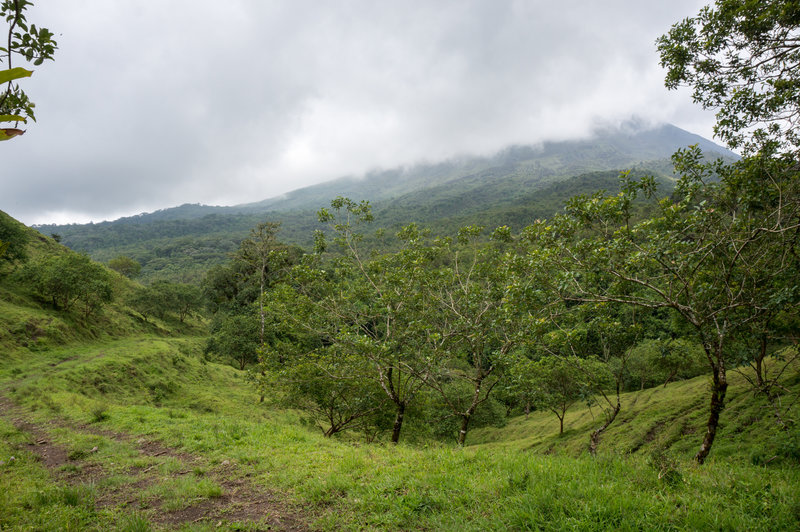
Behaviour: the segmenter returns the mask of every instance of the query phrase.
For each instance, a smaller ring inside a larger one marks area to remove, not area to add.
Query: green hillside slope
[[[0,263],[0,349],[8,356],[25,352],[36,352],[71,343],[102,338],[119,338],[134,334],[151,333],[165,335],[179,332],[193,334],[204,330],[197,322],[182,323],[152,319],[145,322],[142,317],[124,304],[125,299],[139,285],[111,270],[105,271],[111,283],[112,301],[88,317],[77,311],[66,311],[56,308],[51,301],[42,298],[29,283],[17,275],[22,265]],[[43,258],[77,254],[36,230],[25,226],[1,212],[4,223],[15,224],[27,237],[27,254],[30,262],[34,263]]]
[[[104,529],[138,529],[215,527],[224,530],[286,529],[353,530],[463,530],[664,529],[789,530],[800,516],[800,467],[784,451],[779,459],[771,459],[779,444],[764,406],[745,406],[747,391],[734,382],[724,427],[710,462],[699,468],[690,459],[701,426],[703,379],[627,395],[617,429],[606,434],[596,459],[578,449],[585,446],[590,414],[578,409],[570,416],[567,436],[553,438],[554,425],[538,415],[513,421],[502,431],[476,430],[466,449],[439,444],[386,446],[342,438],[325,438],[298,415],[259,401],[243,372],[204,360],[196,339],[140,337],[85,343],[0,361],[0,400],[10,399],[0,421],[0,479],[8,487],[0,497],[0,515],[11,529],[41,528]],[[46,460],[36,459],[35,444],[63,457],[48,470]],[[800,380],[795,370],[784,382],[794,395],[800,390]],[[666,455],[656,451],[658,443],[668,446]]]
[[[464,448],[432,440],[410,444],[365,443],[359,432],[326,439],[300,412],[284,409],[274,391],[261,403],[248,373],[206,358],[199,327],[171,322],[144,323],[120,303],[112,303],[91,323],[49,307],[6,271],[0,280],[0,318],[3,322],[0,366],[0,512],[1,527],[12,530],[260,530],[455,530],[672,529],[781,530],[794,528],[800,515],[800,436],[794,426],[788,431],[776,430],[769,405],[733,374],[723,424],[709,462],[700,467],[691,459],[703,428],[705,377],[624,395],[621,415],[604,436],[596,458],[583,449],[601,411],[576,408],[568,415],[566,435],[557,437],[555,418],[542,413],[513,419],[503,428],[475,429]],[[800,413],[792,399],[800,394],[800,369],[795,364],[782,377],[789,419]],[[30,257],[72,253],[48,238],[30,230]],[[128,279],[116,278],[115,291],[122,292],[134,286]]]
[[[698,377],[640,391],[621,394],[621,413],[603,435],[601,446],[607,454],[648,454],[666,452],[688,459],[699,447],[708,414],[708,377]],[[731,373],[729,390],[718,436],[713,453],[717,458],[730,457],[760,463],[769,460],[785,459],[786,446],[797,446],[795,453],[800,453],[800,431],[793,434],[780,432],[773,406],[761,395],[754,395],[754,390],[739,371],[753,373],[747,367]],[[533,412],[529,415],[513,418],[503,428],[483,427],[470,433],[468,444],[490,448],[522,450],[538,453],[563,453],[576,456],[587,451],[590,432],[603,424],[603,411],[596,405],[592,408],[578,405],[569,410],[564,421],[565,431],[560,436],[558,419],[549,411]],[[781,383],[789,392],[779,410],[784,417],[788,406],[790,419],[800,413],[800,405],[792,405],[792,400],[800,395],[800,362],[795,362],[785,374]],[[770,372],[783,365],[772,360]],[[800,454],[795,454],[794,460],[800,459]]]

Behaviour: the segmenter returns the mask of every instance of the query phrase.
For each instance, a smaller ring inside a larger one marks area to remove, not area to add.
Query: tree
[[[535,362],[531,361],[527,367],[529,383],[532,393],[533,404],[538,408],[549,410],[559,419],[560,427],[559,433],[563,435],[565,414],[574,403],[581,400],[591,403],[598,383],[591,380],[595,375],[601,376],[604,372],[605,366],[598,361],[591,359],[580,359],[573,357],[546,356]]]
[[[384,396],[371,379],[363,379],[363,373],[357,370],[364,362],[360,357],[351,355],[341,350],[339,346],[333,345],[320,348],[297,359],[281,373],[281,379],[287,384],[288,398],[291,404],[309,413],[313,422],[321,429],[324,435],[328,437],[348,429],[361,428],[370,423],[370,419],[381,411],[384,405]]]
[[[669,339],[651,339],[645,340],[636,345],[631,351],[628,358],[628,369],[631,375],[639,381],[639,387],[642,391],[647,385],[663,384],[665,388],[668,383],[677,378],[685,379],[701,375],[703,370],[702,351],[698,345],[681,338]]]
[[[460,420],[457,443],[464,445],[471,421],[478,407],[489,400],[492,391],[499,382],[510,351],[518,341],[518,308],[506,304],[506,284],[505,271],[501,266],[499,248],[491,243],[481,243],[482,226],[469,226],[461,229],[455,242],[448,238],[438,239],[430,246],[424,274],[419,276],[417,285],[419,317],[414,323],[416,330],[411,336],[412,340],[420,345],[421,360],[426,362],[420,375],[426,385],[437,393],[453,416]],[[497,228],[492,236],[498,241],[504,241],[510,232],[507,227]]]
[[[505,261],[509,271],[508,304],[524,311],[520,331],[522,341],[530,350],[565,361],[582,373],[586,383],[590,383],[604,414],[602,424],[590,433],[589,452],[595,454],[603,434],[616,419],[622,407],[621,396],[624,386],[630,349],[640,338],[644,331],[643,322],[649,316],[645,313],[596,300],[575,298],[567,289],[564,277],[579,276],[587,292],[603,292],[613,279],[610,273],[601,267],[585,267],[571,261],[572,245],[584,250],[592,248],[584,242],[579,243],[571,241],[572,236],[589,237],[588,231],[569,227],[569,218],[561,215],[548,222],[539,221],[523,230],[516,253],[507,255]],[[631,215],[627,210],[618,215],[626,219]]]
[[[124,255],[121,255],[108,261],[108,267],[120,274],[130,279],[137,277],[140,273],[142,268],[139,262],[132,258]]]
[[[133,291],[126,299],[125,303],[130,307],[141,315],[145,322],[148,322],[148,317],[153,316],[163,316],[163,311],[157,294],[147,287],[140,287]]]
[[[800,240],[800,202],[798,169],[786,160],[762,156],[725,166],[721,161],[703,162],[700,152],[695,148],[680,152],[673,158],[681,177],[672,196],[656,201],[654,216],[634,224],[630,217],[630,205],[639,193],[650,197],[656,193],[655,180],[645,178],[635,183],[623,175],[622,190],[617,196],[600,193],[571,200],[566,214],[549,223],[538,223],[525,231],[538,242],[535,250],[547,250],[550,285],[563,300],[575,303],[613,303],[649,309],[667,309],[692,329],[696,340],[702,347],[712,376],[710,408],[706,434],[695,459],[701,464],[709,453],[715,437],[728,386],[727,369],[743,361],[734,347],[736,336],[778,309],[797,308],[800,292],[797,275],[800,263],[796,250]]]
[[[256,315],[250,314],[223,314],[217,316],[211,328],[211,336],[205,350],[208,353],[213,353],[222,357],[228,357],[235,360],[240,370],[244,370],[248,364],[256,363],[260,345],[259,340],[259,323]]]
[[[152,283],[148,286],[137,290],[128,300],[128,304],[142,314],[146,321],[148,315],[154,315],[162,320],[169,312],[177,315],[182,324],[186,317],[191,313],[198,310],[202,307],[202,291],[194,285],[182,283],[174,283],[169,281],[159,280]]]
[[[746,154],[754,153],[767,142],[780,150],[797,151],[800,147],[800,137],[797,132],[800,121],[800,6],[796,0],[716,0],[713,7],[707,5],[697,14],[673,25],[669,32],[657,40],[662,66],[667,68],[666,87],[673,89],[684,84],[692,88],[694,100],[706,109],[718,109],[715,134],[733,148],[743,148]]]
[[[174,310],[178,316],[180,322],[183,323],[188,316],[202,308],[202,294],[199,288],[194,285],[186,283],[174,283],[171,285],[172,297],[174,304]]]
[[[20,272],[20,276],[32,284],[39,295],[52,301],[53,306],[68,312],[77,304],[82,307],[84,318],[88,317],[113,300],[113,292],[108,272],[102,265],[93,262],[87,255],[69,252],[61,255],[52,255],[40,260],[26,265]]]
[[[271,270],[275,269],[274,265],[277,259],[276,252],[280,246],[276,236],[281,223],[269,222],[262,222],[252,229],[248,239],[243,240],[236,255],[238,259],[247,264],[255,271],[259,284],[258,298],[260,321],[260,340],[263,344],[265,331],[264,293]]]
[[[7,45],[0,48],[0,57],[4,57],[8,68],[0,71],[0,84],[6,84],[6,89],[0,96],[0,122],[14,122],[14,128],[0,128],[0,141],[8,140],[16,136],[22,135],[26,131],[16,128],[19,122],[25,123],[29,119],[35,121],[34,109],[35,105],[15,81],[32,75],[33,72],[21,67],[14,67],[13,60],[15,55],[38,66],[46,60],[52,59],[58,44],[52,38],[54,34],[46,28],[38,28],[33,24],[29,25],[25,16],[25,10],[33,3],[27,0],[4,0],[0,5],[0,16],[8,22]]]
[[[386,397],[378,403],[390,402],[396,410],[390,441],[398,443],[402,429],[406,411],[424,384],[420,375],[419,353],[414,343],[408,341],[408,321],[419,318],[412,310],[413,288],[416,274],[410,266],[419,250],[413,243],[413,230],[403,230],[401,240],[409,244],[398,253],[369,258],[360,250],[361,226],[373,220],[368,202],[357,203],[347,198],[335,198],[330,208],[320,210],[317,218],[328,227],[332,243],[341,254],[322,268],[322,254],[331,243],[322,231],[316,234],[316,254],[308,257],[292,271],[288,285],[283,287],[283,297],[273,298],[286,303],[279,308],[280,321],[320,340],[310,346],[315,356],[309,352],[297,354],[302,363],[325,364],[335,352],[339,366],[345,360],[351,365],[346,382],[339,383],[347,390],[357,389],[350,381],[357,377],[369,382]],[[325,370],[333,380],[340,371]],[[286,290],[294,291],[293,295],[286,297]]]
[[[344,322],[336,312],[337,307],[329,307],[329,289],[339,284],[329,282],[327,272],[313,267],[314,261],[309,257],[294,268],[287,282],[276,285],[270,290],[266,310],[270,320],[268,341],[261,348],[260,362],[261,370],[255,377],[261,387],[272,386],[274,392],[280,391],[287,405],[307,412],[327,437],[347,429],[367,427],[375,415],[382,411],[386,400],[375,380],[375,370],[362,353],[351,350],[354,332],[340,330]]]

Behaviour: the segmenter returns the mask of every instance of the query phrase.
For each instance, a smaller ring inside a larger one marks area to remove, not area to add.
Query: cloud
[[[98,220],[190,202],[229,204],[256,201],[327,179],[426,160],[433,161],[463,154],[487,154],[509,145],[586,135],[598,121],[615,122],[637,115],[653,121],[669,121],[709,137],[712,118],[692,105],[687,94],[666,92],[653,41],[674,22],[697,11],[702,3],[688,0],[655,4],[626,0],[604,2],[482,1],[326,2],[173,0],[162,2],[84,0],[79,3],[43,3],[30,12],[29,20],[56,31],[60,47],[55,62],[41,66],[25,87],[37,103],[38,122],[21,138],[0,145],[4,163],[0,186],[1,208],[28,223]]]

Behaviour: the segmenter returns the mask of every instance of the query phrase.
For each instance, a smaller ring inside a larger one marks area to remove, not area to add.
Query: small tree
[[[702,348],[698,345],[683,339],[649,339],[639,343],[631,350],[628,359],[628,369],[631,375],[639,381],[639,387],[643,390],[646,385],[662,384],[665,388],[668,383],[677,378],[690,378],[704,373]]]
[[[54,307],[69,311],[77,304],[82,307],[84,317],[88,317],[113,299],[113,291],[108,273],[102,265],[93,262],[87,255],[69,252],[65,254],[47,257],[42,260],[27,265],[21,272],[21,277],[31,282],[41,296],[51,300]]]
[[[168,313],[175,313],[182,324],[189,314],[202,308],[202,294],[201,289],[191,284],[175,283],[168,281],[160,280],[154,282],[148,286],[138,290],[128,299],[128,303],[146,319],[148,315],[153,315],[161,319],[165,318]]]
[[[140,263],[129,256],[121,255],[112,259],[108,263],[109,268],[126,277],[132,279],[136,277],[140,274],[142,267]]]
[[[202,308],[202,294],[200,289],[195,285],[184,283],[174,283],[171,288],[173,293],[174,308],[182,324],[188,316]]]
[[[561,435],[564,429],[564,420],[567,410],[575,403],[579,401],[592,402],[594,394],[607,370],[605,365],[598,361],[591,359],[579,359],[575,357],[568,357],[546,356],[531,364],[529,369],[531,373],[530,377],[533,390],[533,404],[539,408],[549,410],[559,419]]]
[[[206,347],[206,352],[232,359],[238,366],[242,371],[249,365],[257,362],[260,345],[259,338],[259,322],[255,314],[221,314],[216,316],[211,328],[211,336]]]
[[[262,222],[252,229],[249,238],[243,240],[236,255],[237,259],[249,265],[256,273],[259,285],[258,298],[260,322],[260,340],[263,344],[265,333],[264,292],[267,288],[269,279],[277,259],[276,252],[282,247],[276,238],[281,223],[271,222]]]
[[[463,445],[476,410],[489,399],[493,390],[500,380],[510,351],[519,340],[518,329],[520,308],[506,304],[507,281],[497,244],[481,242],[482,227],[470,226],[461,229],[455,242],[448,238],[435,240],[427,251],[424,273],[418,277],[416,289],[418,296],[415,304],[419,316],[413,323],[415,329],[410,336],[419,346],[420,358],[425,362],[420,376],[428,387],[437,393],[450,412],[460,423],[457,439],[458,445]],[[496,229],[493,237],[499,241],[505,240],[509,232],[507,227]]]

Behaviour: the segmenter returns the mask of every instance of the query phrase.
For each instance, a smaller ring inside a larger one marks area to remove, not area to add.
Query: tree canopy
[[[796,0],[716,0],[713,6],[706,6],[697,14],[673,25],[669,32],[657,40],[657,44],[661,57],[661,65],[667,68],[666,86],[671,89],[684,85],[691,87],[694,100],[705,108],[717,110],[716,135],[733,148],[742,148],[747,154],[761,149],[766,142],[772,143],[774,149],[796,151],[800,148],[800,137],[797,132],[800,124],[800,3]]]

